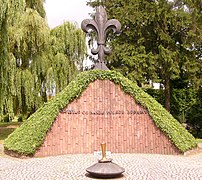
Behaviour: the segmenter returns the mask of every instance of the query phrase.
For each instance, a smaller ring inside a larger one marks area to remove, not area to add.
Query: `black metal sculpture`
[[[120,33],[121,25],[119,21],[115,19],[107,20],[107,14],[103,6],[98,6],[96,9],[95,19],[86,19],[82,21],[81,26],[82,30],[87,33],[90,29],[94,30],[97,34],[97,49],[92,48],[91,53],[94,55],[98,54],[98,61],[96,64],[97,69],[101,69],[104,70],[108,69],[105,64],[104,61],[104,57],[105,55],[109,55],[111,52],[111,50],[105,46],[106,39],[106,35],[108,31],[108,30],[112,29],[114,33]]]

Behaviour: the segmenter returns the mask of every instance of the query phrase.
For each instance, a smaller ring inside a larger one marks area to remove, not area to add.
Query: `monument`
[[[107,16],[102,7],[98,7],[98,12],[101,15],[96,15],[95,20],[85,20],[82,24],[82,29],[87,32],[90,27],[98,33],[98,48],[92,50],[92,54],[98,54],[98,61],[94,69],[102,69],[100,70],[93,70],[80,73],[66,88],[33,114],[17,129],[4,141],[4,149],[6,154],[18,157],[26,156],[35,157],[49,156],[66,154],[91,153],[99,150],[100,142],[106,142],[109,150],[114,153],[144,153],[167,154],[181,154],[196,147],[197,143],[194,137],[155,100],[134,83],[116,71],[109,71],[104,62],[104,56],[110,53],[109,49],[105,47],[105,39],[107,31],[111,28],[116,32],[120,32],[120,23],[116,20],[107,20]]]

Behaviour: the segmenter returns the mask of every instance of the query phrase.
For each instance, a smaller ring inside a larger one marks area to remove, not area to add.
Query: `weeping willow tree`
[[[36,0],[32,1],[27,1],[23,4],[15,7],[17,10],[17,7],[22,9],[21,13],[18,13],[18,20],[6,25],[6,33],[1,33],[1,37],[5,36],[5,40],[0,42],[1,44],[1,74],[0,79],[1,83],[0,104],[1,109],[0,114],[9,114],[10,120],[15,115],[23,114],[28,115],[32,113],[46,101],[50,92],[58,92],[67,85],[77,71],[77,67],[81,67],[81,62],[85,54],[85,35],[73,25],[69,23],[65,23],[65,24],[52,30],[50,30],[44,17],[46,15],[42,5],[43,1]],[[5,12],[1,14],[1,19],[5,13]],[[2,20],[1,29],[4,22]]]
[[[76,25],[73,24],[69,22],[65,22],[64,24],[55,28],[51,30],[52,42],[52,62],[51,60],[52,65],[48,72],[48,78],[46,78],[50,81],[47,83],[47,88],[51,94],[55,92],[52,91],[56,91],[56,93],[62,90],[72,79],[77,74],[79,69],[81,70],[83,68],[82,65],[84,57],[86,53],[85,36],[81,29],[76,28]]]
[[[46,16],[45,10],[43,5],[45,1],[46,0],[26,0],[26,8],[29,8],[35,10],[39,13],[41,17],[45,18],[45,14]]]
[[[14,1],[10,0],[0,0],[0,52],[0,114],[7,112],[12,116],[13,116],[13,107],[12,98],[15,94],[14,85],[14,71],[10,71],[10,69],[15,68],[15,59],[13,55],[9,51],[9,47],[8,49],[9,43],[9,38],[8,34],[9,28],[15,22],[13,21],[18,21],[18,18],[21,13],[23,13],[25,6],[25,1],[23,0]]]
[[[16,113],[21,113],[25,114],[29,112],[35,111],[43,102],[47,100],[46,95],[45,89],[42,87],[46,80],[46,74],[48,67],[49,62],[48,57],[49,46],[50,38],[50,31],[45,19],[41,17],[37,11],[26,7],[25,13],[21,16],[21,20],[14,26],[10,28],[10,35],[11,39],[10,44],[10,52],[14,53],[16,67],[11,69],[11,71],[15,71],[15,82],[14,84],[16,92],[16,95],[14,99]]]

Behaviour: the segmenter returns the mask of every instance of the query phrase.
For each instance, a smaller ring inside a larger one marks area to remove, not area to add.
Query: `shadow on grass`
[[[12,133],[15,129],[16,128],[4,128],[0,127],[0,143],[2,144],[5,138],[6,139],[8,136],[8,135]]]
[[[10,134],[18,127],[19,127],[19,123],[14,123],[16,124],[12,123],[0,123],[0,144],[3,144],[3,142],[8,136]]]
[[[23,122],[0,122],[0,129],[1,127],[5,127],[14,126],[16,128],[20,126],[22,123]]]

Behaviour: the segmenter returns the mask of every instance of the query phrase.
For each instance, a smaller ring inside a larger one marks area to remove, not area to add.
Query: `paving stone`
[[[198,147],[202,149],[202,143],[198,143]]]
[[[24,159],[19,159],[1,156],[0,159],[0,179],[11,180],[61,180],[65,179],[78,180],[92,180],[93,178],[88,176],[85,169],[90,166],[97,162],[96,157],[92,154],[78,155],[65,155],[61,156],[40,158]],[[180,156],[145,154],[112,154],[113,162],[125,168],[125,172],[122,177],[116,179],[125,180],[165,180],[188,180],[186,179],[195,180],[202,180],[202,154],[193,155],[189,156]]]

